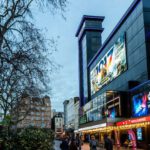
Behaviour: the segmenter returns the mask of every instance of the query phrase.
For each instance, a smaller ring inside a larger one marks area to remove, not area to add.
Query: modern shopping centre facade
[[[103,135],[107,133],[115,142],[118,146],[122,145],[126,139],[132,140],[134,147],[141,147],[145,149],[148,149],[150,134],[150,57],[150,0],[135,0],[123,16],[114,29],[103,44],[101,44],[101,33],[103,32],[102,23],[105,17],[89,16],[83,16],[76,34],[78,38],[79,52],[79,56],[80,102],[80,116],[79,123],[80,121],[79,130],[80,134],[84,135],[85,140],[87,140],[91,134],[95,134],[99,141],[103,143]]]

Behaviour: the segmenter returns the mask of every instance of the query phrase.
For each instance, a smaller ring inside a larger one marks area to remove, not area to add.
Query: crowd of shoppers
[[[80,136],[76,136],[75,140],[74,138],[67,137],[63,137],[62,143],[60,145],[61,150],[81,150],[81,141],[79,137]]]
[[[83,145],[82,138],[78,135],[75,137],[77,138],[63,137],[62,143],[60,145],[61,150],[81,150],[82,143]],[[109,136],[105,135],[104,136],[104,146],[106,150],[113,150],[113,144],[111,139],[107,137]],[[89,143],[90,150],[97,150],[97,147],[99,147],[99,143],[96,139],[94,135],[93,136],[92,134],[91,139]]]

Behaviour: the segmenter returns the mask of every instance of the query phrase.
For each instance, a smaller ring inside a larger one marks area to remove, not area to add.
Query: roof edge
[[[134,8],[138,5],[141,0],[134,0],[132,4],[131,2],[131,4],[127,10],[117,24],[107,38],[103,44],[95,55],[89,63],[88,66],[89,67],[94,61],[105,47],[117,31],[129,15],[133,12]]]
[[[103,16],[93,16],[87,15],[83,15],[83,16],[79,25],[76,33],[75,35],[77,38],[79,34],[84,22],[86,21],[84,20],[98,20],[102,21],[106,18]]]

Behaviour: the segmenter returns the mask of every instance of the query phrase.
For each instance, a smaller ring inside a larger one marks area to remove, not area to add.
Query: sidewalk
[[[81,150],[90,150],[89,144],[85,143],[83,144],[85,145],[83,145]],[[99,150],[103,150],[105,149],[99,148],[96,149]]]
[[[119,148],[114,147],[113,150],[144,150],[142,149],[137,149],[135,148],[136,149],[130,148],[124,148],[122,147],[118,149]],[[87,144],[85,143],[82,147],[82,149],[80,150],[90,150],[89,144]],[[106,150],[103,148],[97,148],[97,150]]]

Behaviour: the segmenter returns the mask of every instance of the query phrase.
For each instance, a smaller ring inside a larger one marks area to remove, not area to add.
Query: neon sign
[[[128,125],[138,123],[145,122],[149,122],[150,120],[150,116],[146,117],[144,117],[136,119],[128,120],[120,122],[117,123],[117,126]]]

